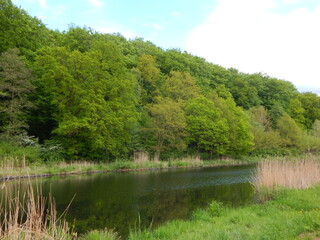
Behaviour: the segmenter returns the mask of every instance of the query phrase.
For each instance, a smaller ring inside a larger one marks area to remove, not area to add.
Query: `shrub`
[[[36,163],[41,161],[40,150],[39,146],[38,145],[32,146],[21,146],[11,143],[4,141],[0,141],[0,161],[3,163],[9,159],[15,159],[19,160],[17,162],[21,161],[25,161],[28,163]]]
[[[220,202],[215,201],[211,202],[209,206],[208,211],[211,216],[216,217],[221,216],[224,210],[223,204]]]
[[[83,240],[118,240],[120,239],[117,234],[113,231],[111,230],[105,229],[103,230],[95,230],[85,234],[82,238],[79,239]]]

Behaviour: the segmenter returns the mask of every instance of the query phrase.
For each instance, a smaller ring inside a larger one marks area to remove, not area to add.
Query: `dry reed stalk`
[[[316,184],[320,182],[320,161],[317,159],[304,159],[299,161],[268,161],[260,162],[257,167],[256,171],[256,175],[254,184],[257,189],[266,188],[273,189],[277,187],[295,188],[297,189],[302,188],[306,188]]]
[[[203,163],[203,162],[200,157],[201,156],[197,155],[195,156],[190,156],[182,159],[182,161],[185,161],[190,163],[199,164]]]
[[[97,164],[93,162],[83,161],[74,161],[69,163],[62,161],[64,162],[61,162],[56,166],[61,167],[80,167],[78,168],[84,167],[88,167],[96,165]]]
[[[29,169],[29,167],[26,161],[26,158],[24,154],[22,158],[14,157],[4,157],[0,158],[0,169],[2,173],[10,172],[14,172],[18,171],[22,169],[24,170]]]
[[[194,155],[196,156],[188,156],[176,159],[172,159],[171,161],[177,161],[186,162],[191,164],[195,164],[198,165],[203,163],[203,160],[200,159],[202,158],[198,155]]]
[[[149,161],[150,157],[148,152],[144,151],[137,151],[135,152],[134,153],[134,162],[137,163],[144,163]]]
[[[6,198],[1,202],[0,221],[0,239],[13,240],[52,240],[56,239],[61,240],[72,239],[70,230],[67,223],[64,219],[57,218],[57,214],[54,202],[51,195],[47,198],[43,197],[41,190],[37,186],[36,193],[30,182],[27,191],[21,197],[19,191],[11,191],[6,188]]]

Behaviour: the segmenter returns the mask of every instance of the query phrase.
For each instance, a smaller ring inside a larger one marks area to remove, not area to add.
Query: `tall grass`
[[[75,237],[68,226],[67,222],[63,218],[63,216],[57,217],[56,207],[52,197],[47,198],[42,196],[41,191],[38,187],[36,191],[30,183],[26,192],[21,197],[19,190],[11,190],[6,188],[5,184],[2,185],[2,191],[5,191],[5,198],[1,200],[0,217],[0,239],[11,240],[48,240],[52,239],[65,240],[73,239]]]
[[[254,184],[258,190],[263,188],[274,189],[278,187],[292,188],[296,189],[307,188],[320,182],[320,159],[315,157],[310,156],[300,160],[284,160],[286,159],[279,160],[267,161],[259,162],[257,166],[255,179]]]
[[[120,240],[120,236],[119,238],[118,234],[111,230],[105,229],[103,230],[94,230],[83,235],[80,239],[81,240]]]

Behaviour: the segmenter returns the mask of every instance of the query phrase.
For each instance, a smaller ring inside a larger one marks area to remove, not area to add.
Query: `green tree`
[[[199,89],[196,85],[195,81],[189,73],[184,73],[175,71],[171,71],[169,76],[166,78],[164,86],[164,95],[176,101],[184,103],[188,100],[199,96]]]
[[[269,110],[269,114],[271,118],[271,123],[273,128],[276,128],[277,123],[280,117],[281,117],[286,113],[285,110],[282,105],[276,102],[277,103],[273,104]]]
[[[2,135],[9,141],[12,137],[22,133],[27,129],[26,117],[27,111],[32,105],[27,96],[34,90],[34,88],[31,82],[32,78],[33,78],[30,70],[26,66],[24,62],[22,57],[19,56],[19,49],[10,49],[5,52],[1,54],[0,59],[0,107],[0,111],[3,115],[3,126],[1,127]]]
[[[58,124],[57,128],[54,131],[64,143],[70,156],[74,156],[92,158],[99,158],[109,156],[117,156],[128,151],[128,147],[131,137],[131,128],[137,117],[137,113],[135,108],[136,100],[134,91],[136,83],[133,77],[127,73],[121,55],[112,44],[102,43],[96,46],[94,50],[84,53],[77,51],[70,51],[64,48],[51,48],[41,51],[37,60],[37,68],[40,69],[38,73],[40,78],[38,85],[41,89],[45,89],[40,92],[51,94],[48,96],[41,96],[45,99],[51,99],[50,101],[56,110],[53,115]]]
[[[214,91],[210,94],[215,104],[220,110],[222,114],[221,115],[227,122],[229,130],[227,135],[229,142],[229,146],[228,150],[226,154],[234,156],[244,154],[250,151],[253,145],[253,136],[251,130],[252,127],[248,116],[241,107],[236,106],[236,104],[232,97],[228,97],[228,94],[220,89],[220,93],[224,92],[223,94],[224,98],[219,97]]]
[[[238,106],[242,106],[244,109],[248,109],[251,107],[255,106],[259,106],[260,102],[260,98],[259,100],[257,89],[253,86],[249,86],[251,85],[246,81],[241,79],[242,78],[237,77],[235,80],[231,81],[230,82],[228,86],[233,97]]]
[[[305,125],[304,125],[306,120],[304,115],[305,111],[305,110],[302,106],[302,104],[299,98],[294,98],[290,101],[287,112],[299,125],[300,126],[305,127]]]
[[[0,0],[0,41],[0,53],[12,48],[19,48],[22,54],[27,55],[25,56],[34,58],[34,52],[39,48],[49,43],[49,31],[42,22],[38,19],[34,17],[30,17],[24,10],[17,7],[12,4],[11,0]]]
[[[280,117],[277,123],[277,128],[279,132],[282,139],[282,145],[286,146],[287,147],[301,147],[302,131],[296,123],[288,114],[285,114],[281,117]]]
[[[159,160],[161,152],[165,149],[177,149],[182,150],[186,147],[184,139],[185,135],[186,122],[184,114],[180,104],[168,98],[158,98],[156,103],[149,106],[149,111],[151,116],[151,120],[152,124],[150,129],[154,135],[156,139],[156,143],[153,147],[155,151],[154,157],[155,161]]]
[[[258,92],[259,97],[261,102],[261,105],[268,109],[268,110],[272,109],[275,105],[280,106],[286,111],[291,99],[295,98],[297,94],[297,90],[292,83],[287,81],[281,80],[275,78],[271,78],[264,74],[252,74],[245,77],[250,84],[250,85],[255,87]]]
[[[202,149],[210,152],[210,156],[212,157],[214,153],[217,155],[221,155],[226,153],[229,146],[228,131],[229,129],[228,124],[226,119],[222,117],[222,112],[215,106],[214,102],[209,100],[202,96],[189,101],[185,109],[187,125],[188,136],[187,138],[189,143],[197,146],[198,150]]]
[[[252,127],[252,131],[254,138],[254,149],[257,151],[268,149],[272,150],[273,149],[278,149],[281,145],[281,138],[279,132],[272,129],[271,124],[271,118],[267,109],[262,106],[258,107],[253,107],[248,110],[248,115],[249,115]]]
[[[161,77],[160,70],[156,65],[156,60],[153,56],[149,55],[142,55],[138,63],[137,68],[139,71],[140,75],[139,82],[142,90],[141,91],[141,100],[142,104],[152,103],[154,100],[154,98],[160,94],[161,81]]]
[[[305,111],[304,110],[305,124],[306,128],[310,130],[313,124],[316,119],[320,120],[320,97],[316,94],[309,92],[307,92],[300,95],[299,94],[299,98]]]
[[[314,124],[313,125],[310,134],[311,132],[311,135],[320,139],[320,120],[315,120]]]
[[[95,34],[94,30],[90,28],[84,27],[83,28],[72,25],[67,32],[63,34],[62,42],[63,46],[68,48],[72,51],[77,50],[81,52],[86,52],[90,50],[94,41],[94,34]]]

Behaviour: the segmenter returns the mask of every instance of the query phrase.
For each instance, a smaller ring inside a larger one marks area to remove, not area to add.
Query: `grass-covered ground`
[[[140,231],[132,232],[130,236],[130,240],[153,239],[163,239],[167,240],[171,239],[176,240],[180,239],[185,240],[205,239],[234,240],[238,239],[247,240],[287,240],[295,239],[299,240],[306,239],[314,240],[320,238],[320,185],[306,189],[301,189],[297,190],[291,189],[283,189],[273,192],[272,200],[263,203],[245,207],[233,209],[224,208],[221,204],[213,202],[207,210],[199,210],[194,213],[192,219],[185,221],[178,220],[164,224],[154,231]]]

